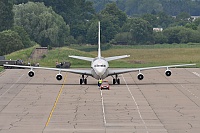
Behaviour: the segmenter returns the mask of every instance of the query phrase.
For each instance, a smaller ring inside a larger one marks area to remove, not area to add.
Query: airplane
[[[58,81],[62,80],[63,76],[62,76],[61,72],[68,72],[81,75],[80,82],[80,84],[87,84],[87,80],[88,76],[90,76],[98,80],[100,79],[104,79],[110,76],[113,78],[113,84],[120,84],[120,82],[119,75],[125,73],[133,72],[138,71],[138,75],[137,76],[138,80],[142,80],[144,79],[144,75],[141,72],[141,71],[146,70],[164,68],[166,68],[165,75],[167,76],[171,76],[172,73],[170,69],[169,68],[185,66],[190,66],[195,65],[197,64],[183,64],[177,65],[161,66],[151,67],[139,68],[135,68],[113,69],[109,68],[109,63],[107,62],[111,61],[128,57],[130,57],[130,55],[126,55],[107,57],[103,57],[101,56],[100,37],[100,21],[98,24],[98,56],[95,58],[79,56],[72,56],[74,55],[68,56],[72,58],[88,61],[91,62],[91,69],[84,70],[74,69],[66,69],[56,68],[40,67],[28,66],[14,65],[4,64],[4,66],[9,67],[29,68],[30,70],[28,73],[29,76],[32,77],[36,74],[35,73],[33,70],[34,69],[41,69],[58,71],[59,72],[56,76],[56,78]]]

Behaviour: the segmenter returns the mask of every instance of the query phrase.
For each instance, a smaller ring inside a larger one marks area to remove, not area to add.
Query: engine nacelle
[[[62,81],[62,75],[61,74],[57,74],[56,77],[56,79],[60,81],[61,79]]]
[[[138,80],[143,80],[144,79],[144,75],[141,73],[140,72],[137,76]]]
[[[172,72],[170,70],[166,70],[165,73],[165,75],[169,77],[170,75],[171,77]]]
[[[29,77],[33,77],[35,75],[33,70],[30,70],[28,73]]]

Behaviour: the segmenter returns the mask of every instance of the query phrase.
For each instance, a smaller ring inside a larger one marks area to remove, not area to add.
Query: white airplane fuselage
[[[104,59],[106,58],[100,57],[102,58],[98,58],[98,57],[94,59],[91,64],[92,72],[92,76],[96,79],[106,79],[104,78],[108,77],[109,72],[108,67],[109,69],[109,65],[108,62]]]

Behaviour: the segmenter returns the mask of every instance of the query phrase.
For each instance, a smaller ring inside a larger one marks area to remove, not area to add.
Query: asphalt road
[[[0,133],[85,133],[200,133],[200,69],[186,69],[181,68],[177,69],[172,69],[172,77],[165,77],[163,69],[146,71],[143,72],[145,79],[141,81],[137,81],[137,73],[129,73],[120,75],[121,85],[111,85],[109,90],[102,90],[98,89],[96,80],[92,78],[88,78],[88,85],[79,85],[79,75],[76,75],[68,73],[63,73],[64,81],[58,81],[54,78],[57,73],[58,72],[41,70],[36,70],[35,76],[31,78],[27,76],[28,70],[18,69],[20,70],[7,70],[0,74]],[[105,79],[112,83],[112,77]]]

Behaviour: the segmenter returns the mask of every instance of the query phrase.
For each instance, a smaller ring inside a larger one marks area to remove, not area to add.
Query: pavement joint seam
[[[14,85],[20,81],[20,80],[24,75],[25,74],[21,75],[15,83],[11,86],[10,87],[8,90],[1,95],[0,94],[0,98],[6,94],[9,90],[13,88]]]

